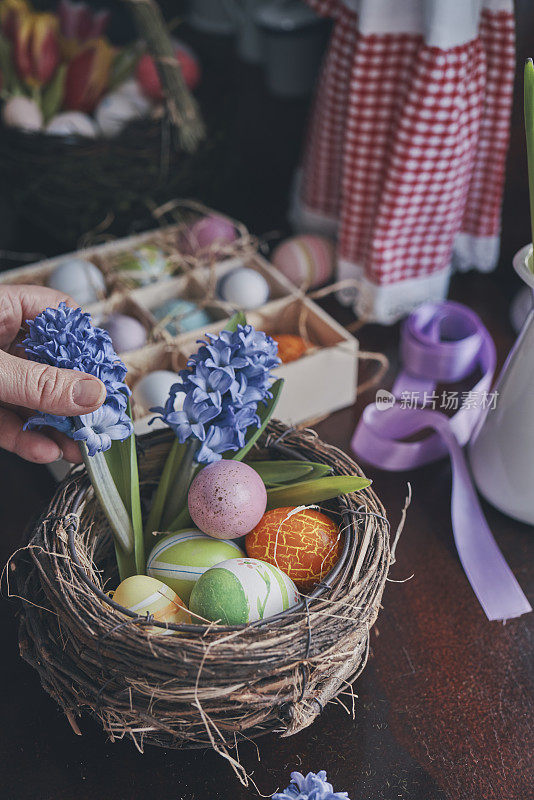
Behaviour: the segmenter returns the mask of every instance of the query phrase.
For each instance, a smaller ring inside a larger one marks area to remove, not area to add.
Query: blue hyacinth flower
[[[334,792],[332,785],[326,781],[327,776],[325,771],[321,770],[316,774],[312,772],[308,773],[305,777],[299,772],[291,772],[291,784],[282,793],[276,793],[272,795],[272,800],[350,800],[346,792]]]
[[[28,419],[23,428],[28,429],[40,428],[44,426],[53,428],[78,441],[85,441],[90,455],[109,449],[113,440],[124,440],[132,434],[133,426],[127,411],[127,405],[130,391],[124,382],[126,367],[117,355],[107,331],[92,325],[90,315],[79,308],[70,308],[62,301],[57,309],[47,308],[33,320],[27,320],[29,333],[23,343],[27,354],[33,360],[56,367],[75,370],[97,376],[104,384],[107,391],[105,404],[91,414],[72,418],[50,414],[37,413]]]
[[[221,458],[225,452],[239,449],[245,445],[248,428],[261,426],[257,411],[260,403],[266,403],[272,396],[270,389],[273,379],[271,371],[281,363],[277,355],[277,344],[271,337],[249,325],[240,325],[235,332],[223,331],[217,335],[206,333],[206,340],[200,340],[199,350],[189,358],[186,369],[179,371],[179,381],[172,387],[165,406],[151,409],[166,424],[173,430],[181,443],[196,439],[199,443],[195,456],[197,463],[210,463]],[[178,392],[186,393],[182,410],[175,411],[175,399]]]

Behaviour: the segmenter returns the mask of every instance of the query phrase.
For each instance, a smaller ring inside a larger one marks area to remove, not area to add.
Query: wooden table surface
[[[372,633],[371,656],[366,670],[355,685],[355,719],[351,715],[351,696],[345,695],[327,707],[313,727],[289,739],[266,738],[240,748],[240,757],[264,796],[287,784],[290,772],[326,769],[336,789],[348,791],[351,800],[524,800],[534,797],[532,664],[534,653],[534,614],[502,624],[487,621],[469,586],[455,552],[450,521],[450,467],[445,461],[413,472],[398,475],[368,469],[395,528],[406,494],[407,480],[413,487],[413,499],[383,600],[383,608]],[[109,743],[93,722],[81,720],[82,738],[74,735],[65,718],[40,687],[37,675],[18,657],[16,600],[7,600],[4,581],[0,612],[4,642],[0,664],[0,757],[1,797],[5,800],[243,800],[256,794],[241,787],[227,763],[211,752],[179,752],[150,749],[142,756],[127,742]],[[226,209],[245,219],[258,233],[280,224],[306,108],[277,102],[258,92],[259,76],[237,67],[241,115],[236,124],[236,147],[248,168],[238,174]],[[514,339],[507,318],[510,295],[520,285],[511,278],[511,255],[527,240],[529,227],[520,92],[518,77],[505,206],[502,263],[495,276],[463,276],[453,279],[452,296],[476,309],[494,335],[501,365]],[[20,541],[24,527],[46,505],[55,485],[46,470],[0,452],[0,520],[0,564],[4,563]],[[514,522],[484,503],[487,520],[522,587],[534,603],[533,578],[534,545],[533,528]],[[373,398],[369,391],[354,407],[340,411],[317,427],[323,439],[345,449],[363,406]],[[385,351],[393,363],[382,385],[389,387],[395,374],[398,329],[367,326],[358,333],[363,349]],[[520,62],[532,47],[531,34],[534,16],[531,0],[517,0]],[[344,322],[349,315],[333,304],[328,307]],[[211,47],[204,50],[205,65],[215,52]],[[260,159],[254,137],[260,135]],[[26,238],[17,249],[28,249]]]

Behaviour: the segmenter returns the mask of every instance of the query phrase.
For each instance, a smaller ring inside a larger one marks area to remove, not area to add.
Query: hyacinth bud
[[[110,75],[115,53],[111,45],[103,37],[89,41],[81,47],[68,64],[65,85],[65,97],[64,104],[67,109],[91,113],[109,86]]]
[[[53,14],[45,13],[21,13],[16,18],[14,25],[13,43],[14,49],[14,62],[19,75],[28,85],[38,87],[49,82],[55,72],[60,60],[60,56],[57,18]]]
[[[25,0],[4,0],[0,5],[0,24],[3,34],[13,42],[15,35],[19,18],[23,15],[30,14],[31,12],[29,5]]]

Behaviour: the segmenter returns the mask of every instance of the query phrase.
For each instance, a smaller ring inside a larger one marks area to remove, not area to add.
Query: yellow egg
[[[112,599],[120,605],[142,616],[152,615],[155,621],[166,623],[190,623],[191,619],[184,604],[180,598],[171,588],[155,578],[143,575],[135,575],[123,580],[114,593]],[[162,628],[152,626],[147,629],[154,633],[173,633]]]

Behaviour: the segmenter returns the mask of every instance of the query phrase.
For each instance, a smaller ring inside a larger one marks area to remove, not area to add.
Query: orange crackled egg
[[[293,507],[283,507],[267,511],[256,526],[246,537],[246,549],[249,557],[259,559],[276,566],[291,578],[300,590],[309,591],[316,583],[325,578],[340,557],[343,545],[343,537],[334,521],[324,514],[314,509],[304,509],[291,514]]]

